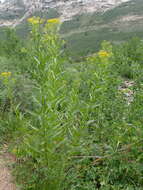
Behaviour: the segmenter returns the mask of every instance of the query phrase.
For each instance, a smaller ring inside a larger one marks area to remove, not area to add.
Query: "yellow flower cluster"
[[[107,51],[101,50],[98,52],[98,56],[101,58],[106,57],[110,57],[110,55]]]
[[[10,77],[11,76],[11,72],[2,72],[1,75],[3,77]]]
[[[48,18],[47,23],[56,24],[60,24],[60,19],[58,18],[52,18],[54,19],[49,19]]]
[[[28,18],[27,21],[32,24],[34,25],[39,24],[40,24],[44,23],[44,19],[42,19],[39,17],[30,17],[32,18]]]

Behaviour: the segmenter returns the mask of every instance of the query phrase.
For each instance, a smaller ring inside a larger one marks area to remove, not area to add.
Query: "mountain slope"
[[[23,21],[26,18],[32,14],[32,13],[37,11],[48,12],[49,8],[52,9],[56,9],[59,14],[62,21],[69,20],[71,20],[74,15],[80,14],[96,12],[103,12],[107,11],[107,10],[117,6],[122,3],[131,0],[29,0],[5,0],[5,2],[0,4],[0,23],[4,25],[16,25]]]
[[[133,1],[126,2],[115,8],[102,13],[83,14],[79,16],[75,16],[72,20],[64,22],[61,29],[61,33],[63,37],[65,37],[68,42],[68,48],[70,53],[77,56],[82,56],[95,51],[99,48],[100,43],[104,40],[108,40],[112,41],[116,43],[129,39],[132,37],[137,36],[142,38],[143,36],[143,15],[142,11],[143,9],[143,5],[142,0],[131,0]]]
[[[109,40],[117,43],[121,41],[125,40],[134,36],[143,37],[143,5],[142,0],[57,0],[30,0],[32,1],[24,0],[7,0],[0,5],[0,26],[13,26],[17,28],[19,34],[25,35],[27,32],[27,25],[25,21],[28,17],[33,15],[37,15],[48,18],[60,17],[63,22],[61,28],[61,36],[67,40],[67,48],[71,55],[78,56],[82,56],[95,51],[99,48],[99,44],[104,40]]]

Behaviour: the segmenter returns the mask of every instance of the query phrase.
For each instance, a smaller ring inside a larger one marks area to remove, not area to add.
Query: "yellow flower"
[[[58,18],[52,18],[54,19],[49,19],[48,18],[47,23],[56,24],[60,24],[60,19]]]
[[[105,57],[110,57],[110,55],[107,51],[101,50],[98,52],[98,55],[100,58]]]
[[[11,76],[11,72],[2,72],[1,75],[3,77],[10,77]]]
[[[39,17],[30,17],[32,18],[28,18],[27,21],[32,24],[34,25],[38,24],[42,24],[44,21],[44,19],[42,19]]]

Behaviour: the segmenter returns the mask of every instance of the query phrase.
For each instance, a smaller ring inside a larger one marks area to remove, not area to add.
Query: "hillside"
[[[89,54],[93,52],[99,48],[99,44],[104,40],[109,40],[116,43],[129,39],[134,36],[143,37],[143,15],[142,11],[143,9],[143,5],[142,0],[77,0],[61,1],[51,0],[36,0],[29,1],[25,0],[6,0],[0,7],[0,20],[1,26],[9,26],[16,27],[18,32],[21,36],[25,36],[28,30],[27,29],[28,27],[25,21],[29,17],[33,15],[38,15],[42,17],[51,18],[56,17],[60,17],[62,22],[61,31],[61,35],[67,42],[67,48],[70,55],[78,57],[83,56]]]
[[[104,40],[108,40],[114,42],[114,43],[118,43],[122,41],[127,40],[134,36],[143,37],[143,15],[142,11],[143,9],[143,5],[142,0],[132,0],[114,8],[103,13],[95,13],[83,14],[79,16],[75,16],[72,20],[64,22],[61,29],[61,33],[68,41],[69,48],[72,53],[81,56],[94,51],[99,48],[100,43]]]
[[[115,7],[124,2],[128,1],[130,0],[64,0],[58,0],[60,1],[54,0],[30,0],[32,1],[24,0],[5,0],[4,2],[0,4],[0,17],[1,25],[7,26],[8,25],[16,26],[17,25],[33,13],[37,11],[44,12],[49,12],[49,8],[52,9],[56,9],[59,14],[61,20],[63,21],[67,20],[71,20],[73,16],[80,14],[96,12],[104,12]]]

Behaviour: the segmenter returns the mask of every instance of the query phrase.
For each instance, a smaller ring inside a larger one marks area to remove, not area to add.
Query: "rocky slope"
[[[71,20],[73,16],[85,13],[100,12],[104,12],[110,9],[115,7],[124,2],[131,1],[129,0],[29,0],[5,0],[4,2],[0,4],[0,26],[15,26],[17,25],[28,17],[36,11],[48,12],[49,8],[52,9],[56,9],[60,16],[62,21],[69,20]]]

